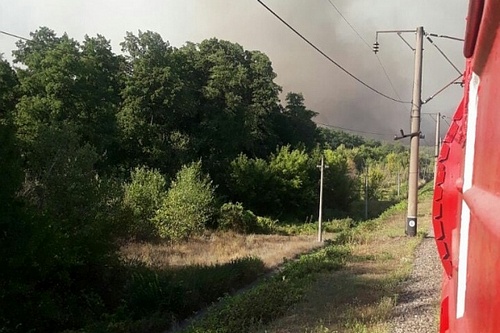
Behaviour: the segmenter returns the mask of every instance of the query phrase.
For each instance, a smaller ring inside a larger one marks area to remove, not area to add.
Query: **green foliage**
[[[334,150],[324,150],[325,164],[327,167],[324,172],[324,206],[325,212],[332,211],[338,213],[335,215],[340,215],[339,212],[348,212],[352,204],[359,196],[359,194],[356,190],[360,181],[356,177],[355,170],[353,164],[354,164],[345,147],[341,146]],[[330,216],[334,218],[339,216]]]
[[[209,309],[207,314],[202,318],[182,332],[215,332],[219,333],[228,332],[251,332],[261,325],[265,324],[284,314],[288,308],[302,299],[305,289],[317,273],[339,269],[345,264],[349,251],[346,247],[329,244],[323,248],[313,253],[301,256],[297,261],[291,261],[285,264],[280,273],[264,281],[256,287],[235,296],[225,298],[217,305]]]
[[[316,234],[318,231],[318,226],[317,222],[307,222],[303,223],[289,223],[281,224],[275,227],[276,232],[281,234],[288,235],[305,235]],[[342,219],[336,219],[322,222],[322,228],[323,232],[336,233],[341,232],[355,226],[355,221],[351,218],[346,218]]]
[[[232,197],[243,203],[258,215],[277,217],[281,219],[303,219],[315,212],[318,200],[319,180],[317,165],[320,159],[320,153],[317,149],[309,154],[303,150],[293,149],[286,145],[270,156],[269,163],[261,159],[251,159],[242,154],[231,163],[232,168],[230,189]],[[324,184],[324,205],[325,211],[342,212],[344,216],[349,210],[352,203],[359,197],[358,184],[354,163],[346,151],[345,147],[341,147],[334,151],[330,150],[325,151],[325,162],[328,167],[325,171]]]
[[[186,239],[192,235],[199,234],[204,230],[206,225],[213,219],[215,212],[215,196],[214,192],[215,188],[208,176],[203,175],[201,168],[201,161],[187,166],[183,166],[176,176],[169,189],[166,197],[153,219],[158,229],[160,237],[176,241]]]
[[[165,270],[155,271],[141,265],[131,264],[126,271],[127,279],[123,293],[123,303],[113,315],[104,316],[99,320],[91,323],[79,332],[126,333],[132,333],[139,332],[144,333],[164,331],[170,328],[176,323],[185,319],[224,296],[237,290],[252,282],[263,274],[266,270],[262,262],[258,259],[249,257],[235,260],[229,263],[206,266],[193,266],[185,267],[174,270]]]
[[[269,217],[265,217],[257,216],[257,232],[260,233],[266,234],[275,233],[277,230],[278,220],[273,219]]]
[[[193,109],[184,107],[183,96],[183,83],[179,75],[180,67],[173,55],[174,49],[156,33],[149,31],[143,33],[139,31],[138,37],[129,32],[121,44],[123,50],[127,55],[128,65],[131,70],[125,79],[125,85],[122,91],[122,95],[124,100],[121,108],[117,115],[117,119],[120,132],[121,147],[124,159],[122,163],[129,167],[142,164],[150,167],[159,169],[163,174],[172,175],[173,171],[180,167],[178,155],[179,151],[175,146],[176,138],[171,136],[178,125],[182,125],[184,118],[190,119]],[[190,141],[182,136],[182,131],[178,131],[177,135],[184,138],[180,139]],[[180,144],[179,150],[183,150],[183,144]],[[183,109],[181,114],[179,108]]]
[[[158,230],[152,220],[162,205],[167,196],[167,183],[165,179],[158,170],[150,170],[145,167],[137,167],[131,173],[131,182],[124,185],[124,197],[123,202],[125,206],[132,212],[133,218],[130,231],[132,236],[141,239],[150,239],[158,236]]]
[[[284,279],[302,279],[316,273],[337,270],[341,268],[345,263],[349,250],[348,248],[330,244],[310,254],[301,256],[297,261],[292,261],[287,264],[286,269],[282,274]]]
[[[116,133],[114,113],[119,100],[119,77],[120,59],[111,53],[110,43],[101,36],[94,38],[87,37],[83,45],[70,38],[65,34],[58,38],[52,29],[42,28],[31,35],[33,39],[18,42],[18,50],[14,51],[15,62],[23,64],[23,68],[17,69],[20,85],[20,91],[23,95],[16,107],[15,121],[18,127],[18,137],[23,141],[23,148],[30,152],[34,150],[30,145],[35,144],[45,127],[69,126],[77,134],[80,145],[91,144],[98,154],[107,154],[112,152]]]
[[[248,208],[260,215],[276,215],[281,209],[281,198],[276,190],[278,182],[277,176],[272,171],[269,165],[265,160],[257,158],[252,160],[245,155],[241,154],[231,162],[231,170],[229,188],[232,197],[239,202],[243,202]]]
[[[319,130],[320,140],[324,148],[334,150],[342,145],[349,148],[353,148],[358,147],[366,143],[366,140],[360,136],[337,130],[322,127],[317,130]]]
[[[260,259],[252,258],[241,258],[226,264],[217,264],[209,266],[189,266],[177,270],[153,271],[146,268],[137,269],[126,286],[127,307],[131,309],[135,319],[158,311],[172,314],[179,319],[184,319],[196,311],[208,305],[224,295],[235,291],[249,283],[265,272],[265,267]]]
[[[187,314],[197,304],[208,303],[237,284],[222,282],[231,275],[245,281],[235,266],[213,276],[201,269],[185,273],[152,274],[141,271],[127,285],[128,309],[122,292],[126,275],[116,261],[117,240],[130,225],[135,237],[146,238],[158,235],[175,242],[201,232],[215,217],[215,186],[205,174],[211,174],[223,200],[242,203],[223,205],[220,226],[244,232],[275,232],[278,228],[275,217],[303,220],[317,210],[319,173],[317,168],[322,146],[328,167],[325,172],[324,209],[331,215],[345,215],[359,195],[365,162],[370,160],[370,197],[379,200],[391,194],[396,173],[407,173],[407,153],[402,146],[384,144],[337,132],[318,131],[313,120],[316,113],[305,106],[303,95],[296,93],[287,93],[285,105],[279,103],[280,88],[274,81],[276,76],[269,58],[261,52],[245,50],[241,45],[213,38],[197,44],[189,43],[177,50],[155,32],[128,33],[122,45],[125,56],[113,54],[109,41],[102,36],[86,37],[80,42],[43,27],[21,42],[14,53],[16,70],[0,58],[0,171],[4,176],[0,181],[0,247],[2,251],[0,279],[0,331],[54,331],[80,328],[111,313],[116,317],[108,327],[91,326],[90,331],[134,331],[133,327],[154,331],[156,326],[144,319],[138,304],[160,316],[172,311],[163,306],[165,302],[178,306]],[[257,311],[250,321],[265,321],[299,297],[302,280],[326,260],[321,254],[319,259],[309,259],[297,270],[305,273],[292,273],[257,292],[254,298],[275,290],[284,292]],[[186,290],[171,281],[189,281],[190,274],[208,276],[207,281]],[[297,232],[312,232],[316,225],[309,223],[296,228]],[[430,168],[433,157],[425,155],[420,164]],[[139,319],[133,323],[127,319],[130,308]],[[207,285],[220,286],[217,293],[211,294]],[[332,224],[332,230],[343,230],[345,224]],[[166,192],[166,179],[175,178]],[[245,311],[255,304],[241,303]],[[290,277],[295,275],[298,283],[289,283]],[[130,169],[132,179],[124,185]]]
[[[21,186],[22,175],[20,154],[14,136],[15,132],[11,125],[5,124],[0,119],[0,142],[2,143],[0,146],[0,174],[9,176],[5,176],[0,179],[0,202],[2,202],[0,213],[5,208],[9,207],[9,204],[13,199],[15,193]],[[9,210],[6,208],[5,213]]]
[[[201,321],[200,321],[182,332],[197,333],[208,333],[251,332],[253,327],[267,323],[285,313],[288,308],[302,299],[303,295],[304,287],[286,280],[281,281],[277,279],[273,279],[256,287],[240,295],[233,297],[224,299],[219,307],[212,308],[208,315]]]
[[[289,145],[295,149],[305,148],[309,150],[313,149],[319,140],[319,133],[316,124],[312,119],[317,115],[317,113],[306,108],[304,101],[305,100],[302,94],[290,92],[286,96],[286,105],[283,109],[278,119],[279,123],[279,135],[282,140],[282,145]]]
[[[257,217],[251,211],[245,210],[241,203],[226,203],[221,206],[219,216],[219,221],[218,225],[221,230],[232,230],[241,233],[246,233],[255,232],[257,228]]]
[[[281,207],[283,215],[302,217],[312,210],[316,202],[317,192],[316,164],[304,150],[292,150],[287,146],[281,148],[277,153],[272,155],[269,165],[272,172],[276,175],[277,181],[277,185],[274,190],[278,193],[282,204]]]
[[[2,59],[2,55],[0,53],[0,121],[4,120],[10,116],[10,114],[14,109],[18,96],[17,97],[18,84],[19,84],[17,76],[15,72],[10,65],[6,60]]]
[[[232,230],[241,233],[262,233],[266,234],[275,231],[276,227],[276,221],[268,217],[263,217],[257,216],[250,211],[245,209],[241,203],[226,203],[221,206],[219,214],[218,228],[222,230]]]

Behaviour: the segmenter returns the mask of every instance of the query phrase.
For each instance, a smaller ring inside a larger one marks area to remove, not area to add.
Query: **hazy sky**
[[[284,91],[302,92],[310,109],[319,112],[316,122],[368,132],[380,133],[385,136],[373,136],[380,139],[389,139],[402,128],[409,132],[409,106],[395,103],[378,96],[343,73],[301,40],[267,11],[255,0],[150,0],[146,1],[116,0],[18,0],[14,1],[0,0],[0,30],[27,37],[40,26],[47,26],[60,35],[65,32],[74,39],[82,40],[85,33],[93,37],[98,33],[111,40],[115,54],[120,52],[119,44],[127,31],[133,32],[151,30],[159,33],[174,46],[180,47],[187,41],[197,42],[213,37],[239,43],[246,49],[263,51],[271,58],[280,85]],[[331,4],[335,5],[370,46],[375,41],[375,30],[413,29],[422,25],[427,32],[460,37],[464,35],[467,0],[329,0],[285,0],[264,0],[264,2],[301,33],[352,73],[384,93],[407,100],[411,99],[413,76],[413,53],[396,34],[380,35],[379,61],[360,37],[356,35]],[[429,42],[424,43],[423,100],[433,94],[458,75]],[[422,107],[424,113],[441,112],[451,117],[461,95],[461,88],[456,84]],[[463,69],[462,43],[445,39],[433,38],[436,43],[459,68]],[[0,34],[0,53],[10,60],[17,39]],[[423,144],[433,144],[434,123],[430,116],[423,115],[422,129],[427,137]],[[391,88],[380,63],[385,67],[396,91]],[[415,34],[405,34],[405,38],[413,45]]]

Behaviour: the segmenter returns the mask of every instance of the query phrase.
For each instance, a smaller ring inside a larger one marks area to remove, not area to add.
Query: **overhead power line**
[[[342,18],[349,26],[355,33],[367,46],[371,51],[372,47],[360,34],[354,27],[341,12],[335,5],[331,0],[327,0],[330,4]]]
[[[330,57],[305,37],[288,23],[275,12],[260,0],[257,0],[260,4],[280,21],[298,36],[309,45],[338,68],[356,81],[377,94],[395,102],[400,103],[411,104],[411,102],[400,100],[383,93],[375,88],[371,86],[350,72]]]
[[[422,102],[422,104],[426,104],[427,103],[431,100],[436,96],[453,84],[455,84],[463,75],[464,74],[460,74],[459,76],[451,81],[442,88],[432,95]]]
[[[365,131],[357,130],[344,127],[337,126],[319,122],[316,122],[316,124],[331,128],[343,130],[356,133],[368,134],[382,136],[388,137],[392,136],[392,135],[385,133],[380,133]]]
[[[345,22],[352,30],[370,50],[372,50],[372,46],[367,42],[357,30],[349,21],[338,8],[331,0],[327,0],[329,3],[341,17]],[[399,100],[401,100],[401,98],[398,93],[392,81],[389,76],[387,71],[380,58],[376,53],[375,55],[377,58],[379,64],[384,73],[384,74],[390,85],[393,91]]]
[[[444,118],[443,119],[448,126],[449,128],[451,126],[449,121],[448,121],[446,117]]]
[[[0,30],[0,33],[8,36],[20,39],[27,41],[31,40],[30,39],[14,34]]]
[[[453,68],[460,74],[462,74],[462,70],[461,72],[458,68],[443,51],[437,45],[429,36],[428,34],[426,37],[427,39],[438,51]]]

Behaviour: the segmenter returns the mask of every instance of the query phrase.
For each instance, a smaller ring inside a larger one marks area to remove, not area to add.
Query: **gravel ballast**
[[[432,230],[431,229],[430,235],[424,238],[422,242],[415,251],[415,255],[413,269],[410,278],[404,283],[402,292],[399,296],[398,300],[391,323],[391,333],[434,333],[438,332],[439,310],[439,302],[442,274],[442,267],[437,252]]]

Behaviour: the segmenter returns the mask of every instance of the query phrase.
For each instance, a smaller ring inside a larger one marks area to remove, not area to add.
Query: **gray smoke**
[[[277,76],[277,81],[285,91],[302,92],[310,109],[319,112],[316,122],[363,131],[384,134],[373,138],[389,140],[400,128],[409,131],[409,105],[395,103],[378,96],[343,73],[301,40],[267,11],[255,0],[150,0],[142,2],[127,0],[90,0],[82,2],[62,0],[18,0],[0,2],[0,29],[25,36],[42,25],[52,28],[59,34],[66,32],[73,38],[81,40],[85,34],[94,35],[99,33],[112,40],[115,52],[120,52],[119,45],[126,31],[151,30],[158,32],[174,46],[182,46],[186,41],[199,42],[206,38],[215,37],[239,43],[247,49],[264,51],[271,59]],[[265,0],[264,2],[312,42],[362,80],[388,95],[405,100],[411,100],[413,69],[413,52],[394,34],[381,35],[379,57],[396,90],[392,89],[376,57],[362,39],[355,34],[327,0]],[[422,25],[427,32],[462,37],[464,32],[467,0],[422,0],[418,1],[400,0],[331,0],[370,46],[375,41],[375,30],[413,29]],[[458,75],[429,43],[425,43],[423,83],[423,98],[430,96]],[[461,97],[460,86],[452,86],[422,108],[423,113],[439,112],[451,116]],[[460,42],[442,39],[434,39],[459,68],[463,68],[462,46]],[[15,39],[0,34],[0,50],[9,60],[11,51],[15,48]],[[431,117],[423,115],[422,127],[429,143],[433,143],[434,123]],[[415,34],[404,34],[405,39],[413,45]]]

